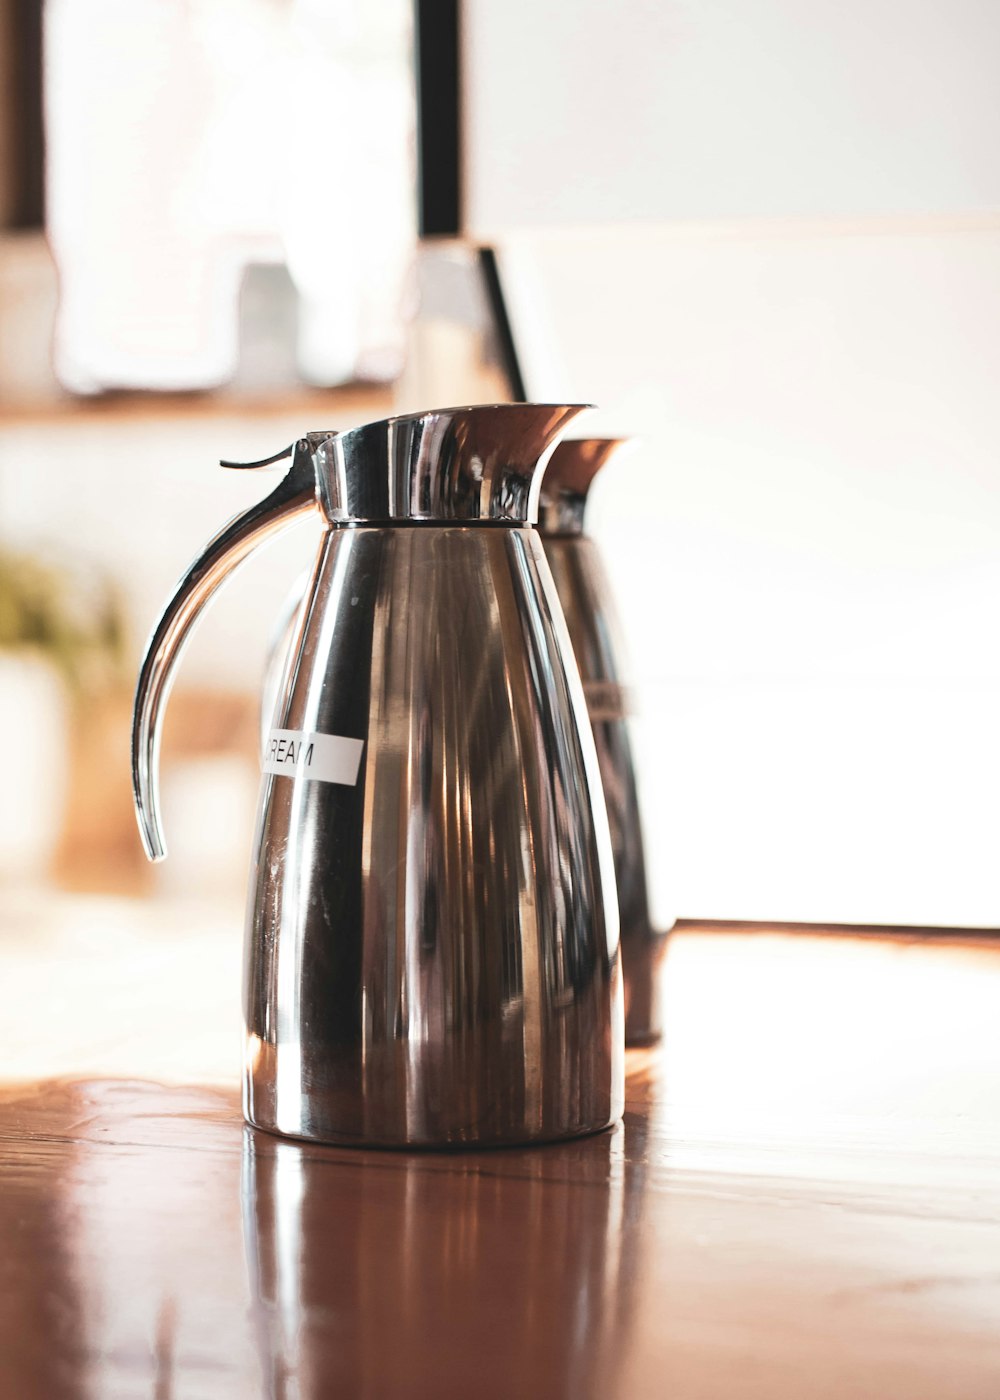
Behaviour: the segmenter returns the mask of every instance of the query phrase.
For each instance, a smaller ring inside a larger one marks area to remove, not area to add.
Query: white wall
[[[623,220],[886,215],[995,210],[1000,203],[997,133],[1000,116],[1000,6],[990,0],[598,0],[463,0],[463,47],[466,232],[487,237],[509,229],[609,224]]]
[[[743,0],[562,6],[546,0],[497,7],[466,0],[467,214],[469,232],[497,240],[529,397],[601,404],[587,430],[640,435],[643,448],[610,468],[595,489],[591,519],[619,595],[642,710],[642,775],[659,916],[999,925],[1000,651],[995,642],[1000,593],[1000,5],[920,0]]]
[[[877,226],[713,226],[507,239],[502,260],[531,397],[601,403],[590,428],[639,435],[643,446],[608,469],[595,488],[590,521],[616,585],[643,711],[643,776],[660,915],[931,924],[1000,925],[1000,884],[995,876],[1000,780],[1000,649],[995,644],[1000,593],[1000,220]]]

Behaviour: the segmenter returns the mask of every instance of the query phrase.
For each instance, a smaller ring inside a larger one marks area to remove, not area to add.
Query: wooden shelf
[[[244,395],[222,391],[211,393],[117,393],[85,398],[71,396],[35,401],[0,401],[0,427],[30,423],[63,422],[67,420],[102,421],[233,417],[266,418],[307,414],[311,423],[327,417],[332,427],[340,423],[373,420],[393,413],[393,386],[358,384],[327,390],[305,388],[273,395]]]

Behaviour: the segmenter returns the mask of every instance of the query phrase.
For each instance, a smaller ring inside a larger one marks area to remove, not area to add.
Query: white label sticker
[[[271,729],[262,766],[265,772],[290,776],[302,772],[307,778],[352,786],[356,785],[364,741],[335,735],[280,729]]]

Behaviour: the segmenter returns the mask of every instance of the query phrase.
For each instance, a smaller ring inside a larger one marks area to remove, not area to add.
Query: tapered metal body
[[[338,436],[312,435],[298,444],[291,476],[310,460],[327,525],[289,648],[265,754],[245,944],[245,1116],[259,1128],[328,1142],[430,1146],[524,1142],[592,1132],[618,1119],[623,1107],[623,1018],[613,860],[599,770],[580,679],[539,535],[527,523],[537,507],[536,465],[574,411],[530,405],[424,414]],[[147,817],[154,811],[142,760],[156,751],[146,700],[167,657],[145,670],[136,704],[137,801]],[[167,610],[181,616],[189,582]],[[155,818],[147,839],[158,849]]]
[[[623,444],[613,439],[563,440],[554,450],[542,481],[539,526],[580,671],[597,751],[610,827],[619,902],[625,1003],[626,1043],[637,1045],[657,1040],[662,1033],[661,968],[666,945],[666,932],[655,929],[650,918],[642,825],[628,724],[628,691],[623,682],[623,646],[611,588],[597,545],[583,532],[587,493],[597,472]]]

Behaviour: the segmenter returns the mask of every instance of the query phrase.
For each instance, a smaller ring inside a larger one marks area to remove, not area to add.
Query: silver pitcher
[[[626,1044],[637,1045],[658,1041],[662,1033],[661,976],[667,934],[654,928],[650,919],[641,818],[628,724],[628,693],[623,681],[623,648],[611,591],[598,548],[584,530],[588,492],[599,470],[628,442],[618,439],[582,439],[561,441],[553,451],[542,479],[539,526],[580,670],[597,749],[610,826],[619,901],[624,988]]]
[[[264,759],[246,931],[244,1111],[249,1123],[281,1134],[337,1143],[426,1146],[523,1142],[577,1135],[604,1128],[621,1116],[624,1093],[623,1011],[613,859],[596,752],[568,635],[535,522],[542,463],[578,407],[501,404],[394,418],[340,434],[310,433],[271,461],[291,456],[291,469],[274,493],[217,534],[181,581],[153,634],[139,676],[133,728],[133,779],[141,832],[152,860],[165,854],[157,803],[157,757],[165,694],[189,628],[216,589],[258,545],[307,511],[320,510],[326,526],[290,646]]]

